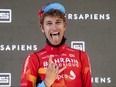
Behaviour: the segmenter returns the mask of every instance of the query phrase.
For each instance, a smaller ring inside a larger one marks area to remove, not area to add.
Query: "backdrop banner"
[[[9,87],[19,87],[20,85],[21,71],[24,60],[30,53],[37,51],[44,47],[46,40],[45,42],[45,37],[41,31],[39,25],[38,10],[39,10],[41,6],[50,1],[58,2],[63,4],[66,9],[66,16],[68,23],[67,29],[65,35],[67,39],[66,43],[71,47],[73,48],[82,50],[87,52],[88,53],[91,64],[92,74],[92,79],[93,87],[116,87],[116,69],[114,68],[116,63],[115,64],[116,60],[115,56],[116,52],[115,50],[116,48],[116,10],[115,12],[116,6],[116,0],[63,0],[0,0],[0,87],[8,86]]]

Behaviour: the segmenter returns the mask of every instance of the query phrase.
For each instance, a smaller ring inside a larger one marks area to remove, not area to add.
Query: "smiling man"
[[[67,22],[63,21],[64,20],[59,17],[53,16],[54,17],[50,16],[46,16],[44,19],[44,21],[42,25],[41,26],[42,32],[43,32],[50,43],[55,46],[60,44],[64,35],[66,24],[66,23]]]
[[[91,73],[89,60],[87,54],[85,52],[73,49],[69,47],[65,44],[66,39],[64,36],[64,35],[66,28],[67,23],[66,21],[65,14],[65,10],[64,6],[58,3],[49,3],[41,8],[38,13],[39,14],[40,22],[40,26],[41,30],[44,34],[46,38],[46,46],[42,49],[39,51],[35,52],[31,54],[25,59],[24,64],[22,70],[21,83],[21,87],[36,87],[34,86],[41,87],[92,87],[91,80]]]

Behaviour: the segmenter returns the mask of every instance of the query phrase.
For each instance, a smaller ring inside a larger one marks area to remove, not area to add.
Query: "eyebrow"
[[[57,19],[59,20],[55,20],[58,21],[63,21],[61,19]],[[49,21],[51,20],[47,21],[44,23],[50,22],[52,21]]]
[[[50,22],[52,21],[47,21],[44,23]]]
[[[58,19],[57,21],[62,21],[62,19]]]

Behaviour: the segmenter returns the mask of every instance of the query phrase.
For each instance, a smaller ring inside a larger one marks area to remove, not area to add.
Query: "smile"
[[[54,36],[59,36],[60,33],[58,32],[53,32],[55,33],[51,33],[50,35],[53,39]]]
[[[58,43],[59,42],[59,38],[60,32],[54,32],[50,34],[51,37],[53,42]]]

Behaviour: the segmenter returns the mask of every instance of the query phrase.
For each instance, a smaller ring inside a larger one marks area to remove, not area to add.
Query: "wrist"
[[[47,80],[45,78],[44,82],[46,86],[46,87],[50,87],[51,85],[51,83]]]

